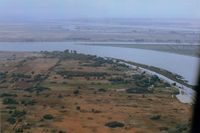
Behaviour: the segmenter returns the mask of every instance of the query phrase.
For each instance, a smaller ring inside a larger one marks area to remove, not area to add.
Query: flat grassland
[[[192,106],[187,104],[180,103],[175,97],[178,92],[174,87],[164,82],[154,75],[149,75],[137,68],[132,68],[114,61],[95,56],[79,54],[74,51],[67,51],[61,52],[42,52],[34,53],[18,52],[0,52],[0,85],[1,133],[21,132],[40,133],[128,133],[158,133],[163,132],[170,133],[174,132],[185,133],[190,129],[192,110]]]

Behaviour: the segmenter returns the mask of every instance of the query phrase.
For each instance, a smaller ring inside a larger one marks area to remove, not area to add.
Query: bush
[[[74,92],[73,90],[73,94],[78,95],[80,93],[79,90],[75,90]]]
[[[2,80],[6,78],[6,73],[2,72],[0,72],[0,80]]]
[[[97,90],[99,91],[97,92],[106,92],[106,89],[101,88]]]
[[[50,114],[47,114],[42,117],[47,120],[51,120],[55,118]]]
[[[116,77],[114,78],[110,78],[109,81],[114,84],[116,83],[117,85],[117,83],[119,84],[122,83],[120,84],[127,83],[129,82],[120,77]]]
[[[78,106],[77,105],[76,110],[80,110],[81,108],[82,107]]]
[[[31,99],[32,100],[28,99],[25,99],[21,101],[21,105],[22,104],[26,105],[24,106],[29,105],[35,105],[37,102],[35,100]]]
[[[125,91],[128,93],[139,93],[139,94],[148,92],[150,91],[146,88],[138,87],[133,87],[135,88],[130,88]]]
[[[19,128],[15,130],[15,133],[23,133],[23,129],[21,128]]]
[[[67,133],[64,131],[60,130],[59,133]]]
[[[125,125],[123,123],[115,121],[111,122],[109,122],[104,125],[111,128],[113,128],[124,127]]]
[[[3,100],[3,104],[18,104],[18,103],[15,99],[11,98],[4,98]]]
[[[27,75],[22,73],[14,73],[11,75],[12,77],[17,79],[18,78],[31,78],[31,75]]]
[[[175,88],[172,88],[171,93],[172,94],[176,95],[180,94],[180,93],[179,89]]]
[[[25,116],[26,115],[26,111],[22,110],[24,111],[15,110],[14,113],[13,111],[11,117],[15,118],[19,118]]]
[[[8,93],[4,93],[0,95],[0,97],[17,97],[17,95],[15,94]]]
[[[160,131],[168,131],[170,129],[167,127],[160,127],[160,129],[159,127]]]
[[[177,131],[181,133],[181,132],[189,130],[188,129],[188,125],[186,124],[178,124],[176,127]]]
[[[161,115],[153,115],[149,118],[152,120],[159,120],[161,117]]]
[[[11,112],[10,111],[11,115],[10,118],[7,119],[7,123],[8,122],[11,124],[15,124],[17,120],[17,118],[20,118],[26,115],[26,112],[25,111],[21,111],[15,110]]]
[[[38,74],[34,76],[34,81],[41,81],[47,78],[46,76],[41,74]]]
[[[10,109],[13,110],[17,108],[14,106],[7,106],[6,109]]]
[[[11,124],[15,124],[16,122],[16,118],[11,117],[7,119],[7,123],[8,122]]]
[[[150,80],[153,84],[154,83],[158,81],[160,81],[159,77],[157,75],[153,75],[153,77],[152,75]]]
[[[92,77],[98,77],[96,78],[102,77],[108,75],[107,73],[101,72],[88,72],[74,71],[61,71],[57,72],[57,73],[64,77],[70,78],[71,77],[87,77],[85,78]]]
[[[32,93],[33,92],[40,92],[44,91],[49,90],[49,88],[41,86],[37,86],[35,87],[31,87],[24,90],[30,92]]]

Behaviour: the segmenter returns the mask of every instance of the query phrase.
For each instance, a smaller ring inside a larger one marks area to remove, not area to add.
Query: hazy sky
[[[70,18],[90,18],[94,17],[107,18],[111,17],[114,18],[119,18],[123,17],[128,18],[183,18],[200,18],[200,0],[0,0],[0,18],[3,19],[17,18],[28,19],[32,18],[35,19],[39,19],[43,18],[45,19],[50,18],[48,19],[63,18],[63,19]]]

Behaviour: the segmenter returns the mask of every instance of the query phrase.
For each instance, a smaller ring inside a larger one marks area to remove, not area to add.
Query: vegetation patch
[[[35,105],[37,102],[35,100],[31,99],[25,99],[21,101],[21,104],[24,104],[25,106],[30,105]]]
[[[18,78],[31,78],[31,75],[29,75],[21,73],[12,73],[11,77],[12,75],[12,77],[17,79]]]
[[[117,121],[112,121],[114,122],[109,122],[104,125],[111,128],[120,128],[126,126],[122,123]]]
[[[160,120],[161,116],[162,115],[153,115],[149,117],[151,118],[149,119],[154,120]]]
[[[117,77],[108,79],[111,83],[116,84],[126,84],[131,82],[129,80],[125,80],[125,79],[120,77]]]
[[[74,89],[73,94],[77,95],[81,92],[79,90],[75,90]]]
[[[99,91],[97,92],[106,92],[107,90],[103,88],[101,88],[97,90]]]
[[[15,99],[11,98],[4,98],[3,100],[3,104],[18,104],[18,103]]]
[[[188,124],[177,124],[177,126],[173,129],[171,129],[167,132],[170,133],[189,133],[190,131],[190,127],[189,129],[190,125]]]
[[[22,110],[24,111],[15,110],[11,112],[11,116],[7,119],[7,123],[8,122],[11,124],[15,124],[17,120],[18,119],[26,115],[26,111]]]
[[[11,124],[15,124],[16,122],[16,118],[11,117],[7,119],[7,123],[8,122]]]
[[[127,93],[138,93],[139,94],[148,93],[152,92],[148,89],[143,87],[144,88],[140,87],[133,87],[126,90]]]
[[[133,77],[132,77],[136,85],[140,87],[146,87],[147,88],[153,85],[155,85],[161,81],[157,75],[150,76],[150,77],[143,74],[139,75],[138,73],[137,75],[133,75]]]
[[[2,72],[0,72],[0,81],[6,78],[6,73]]]
[[[49,114],[46,114],[42,117],[47,120],[51,120],[54,119],[53,115]]]
[[[26,115],[26,111],[22,110],[24,111],[14,110],[12,113],[11,117],[19,118],[25,116]]]
[[[36,87],[31,87],[24,90],[30,92],[32,93],[33,92],[40,92],[48,90],[51,90],[49,88],[41,86],[34,86]]]
[[[108,75],[107,73],[103,72],[89,72],[75,71],[61,71],[57,72],[57,73],[64,77],[68,77],[66,78],[73,77],[102,77]]]
[[[42,81],[46,79],[47,77],[47,76],[40,74],[38,74],[34,76],[34,81]]]
[[[0,96],[1,97],[17,97],[17,94],[7,93],[2,93]]]

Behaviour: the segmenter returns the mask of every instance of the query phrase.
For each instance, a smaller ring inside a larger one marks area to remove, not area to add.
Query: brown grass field
[[[62,52],[30,53],[0,52],[0,92],[1,124],[1,132],[4,133],[88,133],[175,133],[185,133],[189,131],[192,112],[192,106],[187,104],[180,103],[176,98],[172,98],[176,89],[172,86],[168,87],[164,81],[158,79],[154,81],[151,90],[147,89],[142,92],[127,93],[127,89],[136,87],[147,88],[139,83],[146,83],[148,79],[152,79],[152,75],[145,74],[139,69],[133,69],[115,62],[92,56],[74,53]],[[120,122],[124,126],[112,128],[105,125],[115,121]],[[136,75],[140,76],[137,78],[132,78]]]

